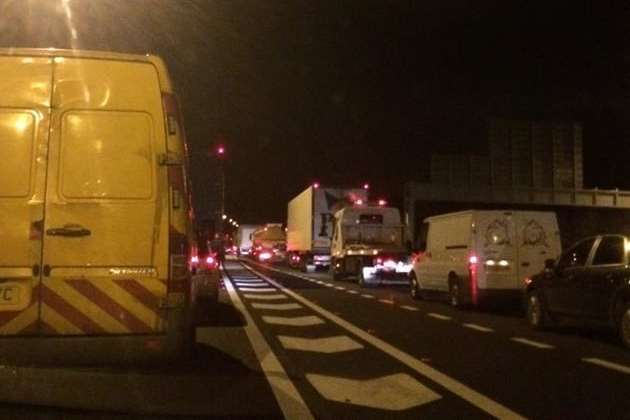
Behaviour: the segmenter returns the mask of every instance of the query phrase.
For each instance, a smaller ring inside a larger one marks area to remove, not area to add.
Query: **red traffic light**
[[[320,187],[320,183],[318,182],[314,182],[313,184],[313,188],[317,189],[318,188]]]
[[[369,190],[370,186],[368,183],[364,183],[363,185],[363,189],[365,190]]]
[[[221,145],[219,145],[218,147],[217,145],[216,151],[217,155],[222,156],[225,154],[225,146]]]

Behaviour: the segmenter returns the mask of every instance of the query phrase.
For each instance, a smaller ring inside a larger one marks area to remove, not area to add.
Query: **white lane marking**
[[[336,286],[335,289],[342,291],[346,290],[346,288],[341,286]]]
[[[482,332],[493,332],[495,331],[491,328],[476,324],[472,323],[464,323],[463,326],[467,328]]]
[[[318,313],[329,320],[402,363],[473,405],[496,418],[509,418],[515,420],[525,420],[525,418],[508,408],[491,399],[417,359],[405,352],[377,337],[363,330],[285,287],[268,277],[245,265],[250,270],[278,287],[294,299]]]
[[[360,293],[355,290],[347,290],[347,293],[354,294],[358,294]]]
[[[541,349],[551,349],[556,348],[552,345],[520,337],[512,337],[511,340],[522,344],[529,345],[529,346]]]
[[[244,287],[240,287],[239,290],[245,292],[255,292],[257,293],[274,292],[278,290],[274,288],[256,288]]]
[[[600,366],[609,369],[617,371],[626,374],[630,374],[630,367],[605,360],[597,358],[582,358],[582,361]]]
[[[338,336],[319,338],[306,338],[286,336],[278,336],[278,338],[284,348],[290,350],[295,350],[315,352],[330,354],[360,349],[362,349],[364,346],[347,336]]]
[[[269,324],[291,326],[310,326],[322,324],[325,322],[322,319],[316,316],[311,315],[311,316],[286,317],[270,316],[262,316],[263,321]]]
[[[289,310],[300,309],[303,307],[297,303],[270,303],[272,304],[266,303],[252,303],[252,307],[256,309],[279,310],[283,311],[284,310]]]
[[[256,288],[267,287],[271,286],[269,284],[265,282],[263,283],[256,283],[252,284],[248,283],[243,283],[237,282],[235,284],[240,287],[238,288],[247,287],[254,287]]]
[[[437,319],[442,320],[450,320],[453,319],[449,316],[444,315],[436,313],[428,313],[427,316]]]
[[[401,305],[400,308],[411,311],[419,311],[418,307],[406,305]]]
[[[379,302],[387,304],[394,304],[394,301],[393,300],[383,299],[378,299],[378,303]]]
[[[260,279],[253,279],[249,280],[239,279],[233,279],[234,282],[239,283],[255,284],[256,283],[265,283],[264,280]]]
[[[323,284],[327,287],[334,287],[334,285],[329,283],[325,283]]]
[[[274,294],[260,295],[244,294],[243,296],[248,299],[269,300],[274,300],[287,299],[287,296],[283,294]]]
[[[246,322],[243,328],[250,342],[262,369],[283,413],[285,418],[314,419],[313,415],[285,371],[254,322],[242,301],[232,285],[229,281],[225,281],[225,276],[224,279],[225,287],[234,306],[244,317]]]
[[[373,379],[358,380],[315,374],[305,374],[308,380],[324,398],[334,401],[385,410],[400,411],[432,402],[441,398],[441,396],[420,383],[408,374],[400,373]]]
[[[361,297],[369,299],[374,299],[374,296],[369,294],[361,294]]]

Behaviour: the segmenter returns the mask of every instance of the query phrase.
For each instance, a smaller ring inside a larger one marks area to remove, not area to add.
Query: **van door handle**
[[[60,228],[51,228],[46,230],[46,234],[50,236],[80,237],[87,236],[91,235],[91,231],[78,224],[67,224]]]

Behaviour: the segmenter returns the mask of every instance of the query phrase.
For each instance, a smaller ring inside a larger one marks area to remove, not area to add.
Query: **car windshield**
[[[136,418],[385,419],[567,419],[630,418],[630,263],[626,235],[630,225],[630,1],[371,0],[0,0],[0,271],[0,416],[12,419]]]

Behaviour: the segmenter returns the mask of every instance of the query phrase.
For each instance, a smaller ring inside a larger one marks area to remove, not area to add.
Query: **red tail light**
[[[199,263],[199,258],[198,256],[194,256],[192,257],[191,258],[191,263],[195,264]]]
[[[206,259],[206,263],[209,265],[214,265],[215,263],[215,258],[211,256],[208,256]]]
[[[470,281],[471,299],[473,304],[476,305],[478,302],[478,259],[476,255],[469,255],[469,275]]]

